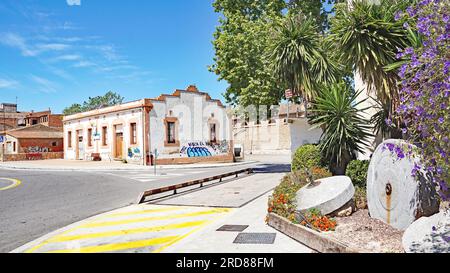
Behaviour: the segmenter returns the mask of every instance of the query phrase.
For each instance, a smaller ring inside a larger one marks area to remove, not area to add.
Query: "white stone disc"
[[[335,177],[326,178],[317,180],[315,184],[309,184],[298,191],[297,196],[297,210],[303,212],[314,208],[320,210],[323,215],[329,214],[339,209],[351,200],[355,193],[355,189],[350,178],[346,176],[333,176]]]
[[[373,155],[369,166],[367,182],[367,199],[371,217],[379,219],[392,226],[400,230],[404,230],[412,223],[416,220],[420,211],[427,210],[423,207],[436,205],[436,202],[431,202],[429,194],[420,192],[419,190],[421,183],[411,175],[415,164],[415,160],[409,158],[399,159],[387,149],[383,148],[386,144],[403,145],[407,145],[407,143],[401,140],[387,140],[378,147]],[[434,210],[438,209],[438,205]]]

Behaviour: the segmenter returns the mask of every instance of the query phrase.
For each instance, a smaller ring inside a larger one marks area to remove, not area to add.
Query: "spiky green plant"
[[[336,15],[331,21],[331,26],[329,38],[335,45],[337,54],[339,55],[342,63],[350,66],[353,70],[358,72],[362,79],[371,91],[376,91],[377,97],[386,103],[390,100],[394,102],[398,100],[398,91],[397,82],[399,78],[395,70],[386,70],[385,67],[394,63],[397,61],[396,56],[399,50],[408,47],[410,44],[407,31],[403,28],[403,20],[395,21],[395,14],[398,10],[402,10],[407,6],[410,1],[384,0],[380,0],[378,4],[371,3],[374,1],[360,0],[353,0],[350,6],[343,3],[336,5]]]
[[[318,87],[320,83],[328,83],[336,81],[339,69],[337,63],[328,57],[324,49],[325,42],[313,20],[300,14],[293,16],[288,16],[281,21],[275,28],[273,38],[273,44],[270,51],[270,57],[272,61],[275,75],[298,95],[307,100],[313,99],[318,94]]]
[[[355,159],[358,153],[364,153],[364,148],[369,146],[368,138],[373,135],[370,134],[371,127],[368,120],[363,117],[362,113],[369,108],[358,107],[366,100],[356,101],[362,91],[354,92],[345,82],[340,82],[325,86],[316,99],[312,104],[310,111],[311,115],[309,122],[313,125],[313,128],[321,128],[323,132],[320,143],[321,150],[325,158],[330,162],[330,166],[333,171],[338,174],[344,174],[346,166],[350,160]]]

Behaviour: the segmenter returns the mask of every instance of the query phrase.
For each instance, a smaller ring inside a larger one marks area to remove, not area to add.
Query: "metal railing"
[[[177,194],[177,190],[184,188],[194,186],[199,184],[201,189],[205,183],[211,182],[218,179],[220,183],[225,178],[231,176],[236,176],[236,179],[240,173],[245,173],[249,174],[253,173],[253,168],[247,168],[242,170],[227,173],[206,178],[191,181],[175,185],[154,189],[149,190],[144,192],[139,196],[138,200],[138,204],[144,203],[146,198],[149,196],[172,191],[174,195]]]

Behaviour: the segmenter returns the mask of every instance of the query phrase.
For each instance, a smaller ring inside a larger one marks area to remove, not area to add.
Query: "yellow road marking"
[[[21,184],[21,181],[17,179],[5,178],[0,178],[0,180],[6,180],[14,183],[10,185],[2,188],[0,188],[0,191],[2,191],[10,189],[17,187]]]
[[[180,210],[184,208],[178,207],[170,207],[168,208],[155,209],[145,210],[134,211],[115,213],[109,214],[98,218],[98,220],[105,219],[111,217],[123,216],[141,214],[154,213],[171,211]]]
[[[157,220],[172,219],[203,215],[227,212],[231,211],[232,209],[225,208],[221,209],[217,208],[217,209],[192,213],[181,214],[165,216],[144,218],[112,222],[105,222],[95,223],[89,224],[89,223],[81,225],[76,226],[50,238],[38,244],[37,245],[26,250],[25,253],[31,253],[35,252],[39,249],[48,244],[52,242],[55,237],[71,236],[67,234],[80,229],[88,227],[107,226],[111,226],[116,225],[123,224],[123,222],[136,222]],[[169,242],[166,246],[161,249],[162,250],[182,239],[177,237],[178,238],[174,241]],[[184,238],[193,233],[194,232],[190,232],[182,237]],[[95,217],[92,221],[104,218],[101,215],[99,219]],[[207,225],[208,223],[203,224]],[[197,231],[198,229],[194,230]]]
[[[142,218],[124,220],[105,222],[98,222],[88,223],[80,226],[80,228],[91,228],[98,227],[113,226],[134,223],[150,221],[162,220],[175,219],[189,217],[221,213],[227,212],[230,210],[228,209],[212,209],[214,210],[203,211],[190,213],[180,214],[161,216],[157,216]]]
[[[152,252],[153,253],[159,253],[178,242],[192,234],[201,230],[211,223],[220,219],[224,217],[225,215],[226,214],[219,216],[218,216],[202,225],[183,235],[166,244],[162,247]]]
[[[178,236],[170,236],[166,237],[156,238],[151,239],[136,241],[118,243],[101,245],[97,246],[82,247],[77,249],[54,250],[47,253],[98,253],[116,251],[124,250],[129,249],[134,249],[163,244],[174,240]]]
[[[188,222],[176,224],[172,224],[161,226],[152,227],[146,228],[138,228],[134,229],[113,231],[107,232],[103,232],[87,234],[83,234],[60,236],[55,236],[47,242],[52,243],[63,242],[84,239],[88,239],[97,238],[118,236],[125,235],[141,233],[157,232],[167,230],[180,229],[199,226],[209,221],[195,221],[193,222]]]

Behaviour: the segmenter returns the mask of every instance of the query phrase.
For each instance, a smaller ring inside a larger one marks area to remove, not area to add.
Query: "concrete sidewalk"
[[[184,206],[167,206],[147,204],[135,205],[113,211],[87,219],[51,233],[21,247],[11,252],[16,253],[26,252],[31,253],[103,253],[107,252],[130,253],[228,253],[309,253],[313,251],[265,224],[268,193],[239,209]],[[238,232],[215,231],[224,224],[241,225],[250,225],[244,232],[273,233],[277,235],[273,244],[233,244]]]
[[[105,171],[128,170],[153,170],[154,166],[146,166],[130,164],[126,164],[114,161],[110,162],[100,161],[102,162],[68,160],[62,159],[57,159],[53,160],[20,161],[10,162],[0,162],[0,169],[34,170],[68,171]],[[180,169],[205,168],[228,167],[253,164],[257,161],[242,161],[244,162],[226,163],[211,163],[197,164],[175,165],[165,165],[157,166],[157,170]]]

